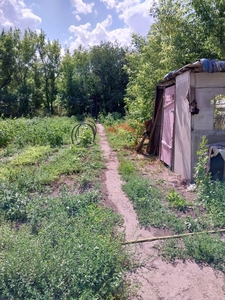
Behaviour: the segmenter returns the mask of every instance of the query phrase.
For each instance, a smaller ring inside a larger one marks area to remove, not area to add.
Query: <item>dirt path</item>
[[[141,259],[144,263],[142,268],[138,269],[136,273],[128,275],[132,282],[138,281],[141,285],[137,295],[129,300],[141,299],[146,300],[225,300],[225,295],[222,288],[224,286],[225,276],[220,272],[215,272],[209,267],[200,268],[197,264],[190,262],[183,263],[179,261],[174,264],[166,263],[159,258],[156,251],[153,247],[154,243],[145,243],[133,246],[137,254],[137,258]],[[103,155],[106,161],[105,182],[103,183],[106,193],[105,203],[123,216],[124,220],[124,227],[127,240],[149,237],[158,235],[162,235],[162,231],[154,229],[148,230],[143,229],[139,226],[136,214],[131,203],[121,189],[122,182],[118,173],[118,169],[119,163],[116,155],[109,146],[106,137],[104,129],[102,125],[98,123],[97,128],[100,139],[100,144]]]

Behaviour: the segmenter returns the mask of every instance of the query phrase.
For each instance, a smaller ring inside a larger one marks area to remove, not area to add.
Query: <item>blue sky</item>
[[[12,27],[23,29],[28,27],[33,30],[43,30],[46,34],[47,38],[51,40],[58,39],[62,47],[67,46],[71,50],[75,49],[81,44],[85,47],[92,46],[98,44],[102,41],[109,41],[111,42],[118,41],[122,46],[130,44],[132,33],[136,33],[146,37],[149,28],[152,21],[149,12],[153,0],[0,0],[0,30]]]

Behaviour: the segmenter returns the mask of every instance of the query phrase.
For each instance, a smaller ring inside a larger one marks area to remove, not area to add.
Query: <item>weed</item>
[[[2,183],[0,185],[0,212],[6,220],[15,221],[19,221],[23,222],[26,221],[27,217],[27,207],[29,200],[27,196],[19,191],[17,187],[14,185],[7,186]]]
[[[51,146],[28,146],[28,147],[24,149],[24,150],[21,154],[14,156],[10,162],[10,165],[15,166],[24,165],[35,164],[47,157],[48,157],[53,150],[49,147]]]
[[[135,130],[130,127],[127,123],[119,123],[121,124],[117,124],[112,127],[107,128],[109,142],[114,149],[123,149],[121,148],[128,149],[134,149],[137,143],[137,134]]]
[[[37,234],[30,233],[29,227],[21,226],[19,231],[16,232],[6,225],[0,228],[0,235],[1,255],[4,256],[4,260],[0,260],[0,266],[1,270],[0,279],[0,293],[1,297],[17,299],[93,299],[101,298],[106,299],[113,299],[123,286],[124,266],[128,262],[128,258],[122,249],[119,236],[111,234],[114,226],[114,215],[111,211],[98,208],[95,205],[91,204],[83,208],[79,218],[75,218],[67,214],[67,208],[57,208],[57,215],[55,212],[55,206],[51,209],[51,213],[41,221],[41,226]]]
[[[185,226],[184,222],[177,217],[173,212],[169,212],[167,207],[162,203],[162,197],[161,193],[157,189],[153,187],[148,180],[137,175],[133,175],[127,178],[127,182],[123,185],[123,189],[128,196],[132,200],[135,209],[138,215],[139,222],[143,226],[152,226],[160,228],[166,228],[171,229],[179,233],[185,231]]]
[[[87,125],[85,126],[81,126],[79,129],[79,136],[77,138],[77,144],[80,144],[81,147],[87,147],[87,146],[92,144],[94,141],[94,134],[92,130],[92,128],[91,128]]]
[[[174,189],[171,189],[170,193],[168,194],[166,198],[168,201],[171,207],[173,207],[183,212],[185,212],[187,208],[187,204],[185,199],[180,196]]]
[[[119,168],[119,172],[125,177],[135,174],[136,170],[136,168],[135,163],[130,161],[131,160],[126,159],[125,161],[125,159],[121,159]]]

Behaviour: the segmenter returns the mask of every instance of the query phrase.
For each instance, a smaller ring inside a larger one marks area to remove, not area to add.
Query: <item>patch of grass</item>
[[[137,144],[137,132],[126,123],[121,123],[110,127],[106,128],[107,132],[107,136],[110,144],[115,150],[120,151],[123,149],[134,149]]]
[[[152,226],[160,228],[165,228],[170,229],[177,233],[185,232],[185,225],[184,221],[179,219],[175,213],[169,211],[168,207],[162,202],[162,195],[159,190],[150,184],[149,180],[140,176],[136,175],[132,175],[123,186],[124,191],[132,201],[135,209],[137,213],[140,224],[145,227]]]
[[[182,241],[177,239],[167,241],[157,246],[159,250],[159,254],[166,259],[172,261],[176,259],[188,260],[189,259],[195,260],[199,264],[204,265],[208,265],[220,271],[224,272],[225,268],[225,259],[224,261],[225,253],[225,241],[218,235],[203,234],[201,235],[191,236],[183,238]]]
[[[0,119],[1,125],[0,148],[10,146],[19,149],[27,146],[28,145],[36,146],[37,145],[41,146],[48,145],[52,147],[59,146],[66,143],[70,142],[70,134],[72,127],[76,124],[76,120],[73,118],[60,117],[52,118],[46,117],[44,118],[39,118],[27,119],[23,118],[17,119]]]
[[[134,175],[137,170],[135,163],[131,161],[128,159],[121,159],[120,162],[119,168],[119,172],[126,178],[128,176]]]
[[[46,185],[54,181],[58,180],[61,175],[82,174],[88,174],[89,180],[93,180],[104,166],[101,161],[101,154],[97,146],[94,146],[89,149],[72,146],[71,147],[51,148],[48,146],[38,146],[36,149],[34,146],[26,148],[25,151],[14,157],[10,160],[6,160],[0,163],[1,166],[0,171],[0,179],[6,183],[16,183],[20,189],[33,191],[41,189],[43,185]]]
[[[124,299],[124,280],[125,265],[129,266],[129,258],[122,248],[120,236],[115,232],[115,223],[119,220],[110,210],[101,208],[96,205],[96,196],[86,195],[82,197],[65,195],[64,193],[63,198],[47,199],[36,207],[32,215],[39,215],[39,223],[34,234],[29,226],[21,226],[19,231],[6,224],[0,227],[0,257],[5,259],[0,259],[0,296],[13,299],[113,299],[117,297]]]
[[[27,205],[29,201],[29,200],[28,196],[20,191],[19,190],[15,185],[11,185],[7,186],[2,183],[0,183],[0,215],[2,215],[5,220],[16,221],[18,221],[23,222],[27,220]]]
[[[13,157],[9,164],[13,166],[27,165],[32,164],[36,164],[40,161],[49,156],[53,151],[53,149],[48,145],[46,146],[28,146],[27,149],[26,147],[22,153]]]

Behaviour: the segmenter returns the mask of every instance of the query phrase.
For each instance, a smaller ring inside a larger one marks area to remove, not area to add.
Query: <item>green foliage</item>
[[[74,120],[67,118],[58,118],[60,117],[52,118],[47,117],[43,118],[39,118],[27,119],[23,118],[10,120],[12,119],[0,120],[1,129],[4,133],[4,144],[1,145],[5,147],[11,143],[18,148],[22,148],[28,145],[41,145],[39,146],[49,145],[52,147],[60,146],[64,143],[68,143],[70,136],[69,136],[72,124],[74,124]]]
[[[124,99],[128,116],[132,120],[139,121],[137,122],[142,123],[146,120],[149,119],[152,114],[153,110],[153,103],[155,87],[156,82],[158,81],[165,71],[161,71],[161,76],[156,78],[155,68],[153,67],[154,61],[151,60],[151,56],[147,53],[152,50],[147,45],[147,40],[143,38],[134,35],[133,38],[137,50],[127,54],[127,64],[125,69],[129,77],[129,81],[127,85],[125,99]]]
[[[185,212],[187,208],[187,204],[186,200],[179,195],[174,189],[171,189],[170,193],[168,194],[166,198],[168,201],[171,207],[173,207],[181,211]]]
[[[60,78],[59,88],[60,98],[60,106],[65,107],[69,115],[82,115],[85,113],[91,113],[92,105],[92,101],[91,96],[93,92],[93,86],[97,80],[95,76],[90,69],[90,56],[89,52],[81,47],[73,52],[72,56],[68,51],[65,55],[62,60]]]
[[[122,120],[121,115],[120,113],[109,113],[106,115],[105,115],[102,113],[100,113],[98,117],[100,123],[104,124],[107,127],[114,125],[118,122],[119,124]]]
[[[71,129],[74,124],[74,119],[63,117],[61,118],[47,118],[41,119],[37,118],[30,120],[24,119],[8,120],[2,121],[5,125],[5,129],[10,137],[10,142],[6,148],[3,148],[1,154],[2,158],[0,162],[0,177],[3,182],[8,183],[15,183],[20,189],[31,190],[35,191],[40,190],[42,186],[56,180],[63,174],[83,174],[87,172],[91,180],[95,175],[103,166],[100,162],[100,153],[94,144],[92,149],[84,149],[93,140],[93,134],[90,134],[90,131],[85,132],[81,135],[82,139],[80,145],[75,147],[62,146],[59,148],[52,148],[52,143],[59,136],[60,140],[66,143],[70,142],[70,133]],[[92,163],[84,163],[92,156],[94,159]],[[49,140],[49,131],[52,132],[52,140]],[[10,154],[14,156],[9,157]],[[8,150],[12,148],[13,150]]]
[[[113,123],[109,123],[114,125],[107,127],[106,127],[108,139],[112,147],[113,146],[120,154],[121,149],[134,149],[137,143],[137,139],[138,135],[137,136],[137,131],[130,126],[128,122],[124,122],[123,120],[118,120]],[[104,123],[105,124],[108,122]]]
[[[13,157],[9,164],[13,166],[25,165],[37,163],[50,155],[50,154],[53,150],[51,149],[49,145],[47,146],[28,146],[27,149],[26,147],[22,153],[17,155],[18,156]]]
[[[174,213],[169,211],[167,207],[162,203],[162,195],[160,195],[160,191],[151,185],[148,180],[138,175],[131,175],[127,181],[123,186],[123,190],[128,196],[131,200],[137,213],[140,224],[145,227],[150,226],[154,226],[154,227],[171,229],[176,232],[180,233],[184,231],[186,227],[184,221],[180,220]]]
[[[15,127],[14,129],[13,122],[10,120],[3,120],[1,117],[0,119],[0,148],[6,147],[11,141],[13,139],[14,135]]]
[[[225,38],[224,32],[225,30],[225,18],[224,13],[225,9],[225,5],[224,1],[216,0],[210,0],[206,1],[202,0],[196,0],[192,1],[192,5],[195,10],[197,18],[199,19],[199,23],[204,27],[204,32],[205,48],[210,52],[214,54],[214,58],[221,57],[219,58],[224,58],[225,52],[224,38]]]
[[[204,206],[211,219],[211,226],[216,227],[224,227],[225,223],[225,215],[224,211],[225,207],[225,187],[223,182],[217,181],[212,181],[210,175],[206,171],[206,167],[208,159],[207,150],[207,140],[205,136],[203,136],[200,146],[198,153],[197,151],[198,157],[198,161],[196,165],[195,172],[195,179],[198,186],[198,197],[197,199],[200,204]]]
[[[198,161],[195,168],[195,180],[196,184],[200,187],[202,186],[207,187],[207,185],[210,185],[210,176],[207,174],[206,169],[206,168],[208,160],[207,150],[208,152],[207,144],[208,140],[207,142],[206,136],[203,136],[200,145],[198,152],[197,150]]]
[[[0,278],[0,296],[12,299],[96,299],[100,298],[107,299],[112,299],[123,292],[124,264],[128,262],[127,257],[120,243],[120,239],[115,233],[113,229],[117,220],[112,212],[95,206],[96,196],[88,195],[75,197],[64,194],[63,198],[47,199],[43,202],[36,203],[37,207],[33,212],[33,216],[39,216],[39,225],[35,234],[30,231],[29,227],[21,226],[19,231],[13,229],[6,224],[0,228],[0,251],[1,255],[0,264],[1,271]]]
[[[96,80],[92,96],[92,99],[94,99],[94,107],[96,111],[96,118],[97,116],[97,112],[101,112],[106,114],[116,112],[124,114],[124,99],[123,99],[125,90],[128,80],[128,78],[124,68],[126,64],[126,57],[127,49],[123,48],[116,42],[112,43],[108,42],[101,42],[100,45],[93,46],[90,51],[90,61],[91,69],[97,80]]]
[[[14,185],[7,186],[1,182],[0,187],[0,213],[5,219],[6,220],[15,221],[19,221],[21,222],[26,221],[27,217],[27,205],[29,201],[28,197],[23,193]]]
[[[121,159],[119,167],[119,171],[123,176],[125,178],[135,174],[135,173],[137,170],[135,163],[134,163],[127,159]]]
[[[54,152],[51,156],[47,157],[45,156],[48,160],[44,160],[43,156],[40,162],[38,158],[35,163],[32,157],[32,165],[30,159],[25,160],[21,160],[20,157],[24,157],[23,153],[17,157],[7,164],[4,164],[0,171],[0,178],[4,181],[10,183],[15,183],[21,189],[25,189],[36,190],[41,189],[41,186],[48,184],[58,179],[61,175],[65,174],[69,175],[76,174],[82,174],[91,170],[92,174],[89,175],[90,179],[94,176],[96,172],[104,166],[98,162],[99,157],[99,153],[96,149],[92,149],[84,150],[86,148],[66,147]],[[91,156],[97,160],[92,163],[85,163]]]
[[[193,259],[200,265],[209,265],[215,269],[219,270],[223,272],[225,271],[225,259],[224,261],[225,253],[225,247],[224,240],[221,240],[219,236],[206,234],[197,235],[183,238],[182,242],[176,239],[172,240],[169,240],[158,246],[159,252],[162,256],[168,260],[174,261],[176,259],[180,259],[184,260]]]
[[[92,125],[88,126],[89,125],[83,125],[78,129],[77,136],[77,144],[80,144],[81,147],[86,147],[92,144],[93,144],[95,137],[95,130]]]

